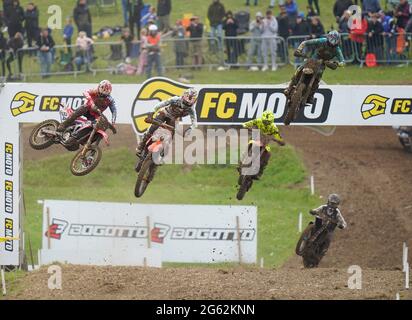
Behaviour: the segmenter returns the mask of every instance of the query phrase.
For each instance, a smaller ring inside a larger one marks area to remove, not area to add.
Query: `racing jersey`
[[[182,98],[178,96],[175,96],[159,103],[155,106],[154,111],[156,112],[160,110],[164,112],[169,117],[173,119],[181,118],[189,115],[191,120],[192,127],[197,127],[197,117],[195,111],[194,106],[187,106],[182,102]]]
[[[259,118],[257,119],[251,120],[243,124],[243,127],[246,128],[250,129],[255,128],[259,129],[261,134],[266,137],[268,141],[269,140],[268,138],[272,138],[272,137],[281,142],[285,142],[280,134],[278,127],[272,122],[269,126],[264,125],[263,120]],[[266,150],[270,152],[270,147],[266,145]]]
[[[337,207],[336,209],[332,208],[327,205],[323,205],[318,208],[311,211],[311,213],[318,216],[322,219],[326,218],[337,224],[338,226],[339,227],[343,229],[347,227],[347,224],[344,219],[339,209]]]
[[[319,38],[317,39],[313,39],[304,41],[299,45],[298,50],[302,51],[306,46],[309,50],[313,50],[312,57],[314,59],[332,60],[336,57],[340,63],[346,63],[340,46],[335,46],[335,47],[328,45],[328,41],[327,38]]]
[[[101,112],[104,112],[109,107],[112,114],[112,123],[115,123],[117,115],[117,109],[115,101],[113,97],[109,95],[110,96],[100,96],[97,89],[92,89],[85,91],[83,95],[87,98],[86,105],[88,109],[90,114],[95,117],[95,118],[99,116],[97,113],[92,110],[93,105],[97,107]]]

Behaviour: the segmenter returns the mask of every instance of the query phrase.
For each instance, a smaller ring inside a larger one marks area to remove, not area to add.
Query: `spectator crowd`
[[[176,68],[188,66],[198,70],[208,59],[207,54],[219,55],[224,52],[224,62],[220,67],[226,66],[238,68],[241,60],[252,71],[277,71],[278,63],[288,61],[288,47],[296,48],[302,40],[320,38],[331,29],[323,24],[318,0],[308,0],[306,8],[300,8],[295,0],[247,0],[243,4],[247,6],[261,6],[261,10],[251,17],[248,9],[235,12],[226,8],[223,0],[212,0],[205,13],[205,22],[197,15],[185,16],[171,24],[170,16],[173,9],[172,0],[157,0],[156,5],[145,4],[143,0],[121,0],[123,25],[119,27],[106,27],[93,34],[92,14],[86,0],[77,0],[71,16],[67,17],[63,30],[53,30],[39,25],[39,11],[35,3],[31,2],[22,7],[19,0],[3,0],[3,6],[0,12],[0,52],[1,76],[13,79],[13,72],[23,73],[23,60],[25,56],[38,57],[42,77],[48,77],[56,60],[56,46],[53,36],[53,32],[61,32],[64,48],[60,53],[60,64],[64,66],[64,71],[83,70],[90,71],[90,65],[95,58],[95,39],[100,36],[106,38],[121,33],[123,48],[112,46],[112,55],[124,60],[117,67],[117,71],[126,74],[144,74],[151,78],[153,69],[160,75],[165,71],[162,65],[163,41],[172,41]],[[405,35],[412,32],[412,8],[407,0],[389,0],[393,5],[388,7],[383,5],[380,0],[336,0],[331,11],[336,20],[336,29],[344,35],[342,45],[345,57],[357,63],[363,60],[385,63],[406,59],[409,40]],[[354,4],[362,7],[361,15],[348,9]],[[135,66],[131,58],[138,58]],[[295,64],[302,63],[297,58]],[[12,68],[13,61],[17,67]]]

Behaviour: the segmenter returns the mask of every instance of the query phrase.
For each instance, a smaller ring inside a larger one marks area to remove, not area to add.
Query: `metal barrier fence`
[[[279,37],[256,38],[248,36],[216,38],[212,37],[176,39],[166,37],[161,40],[161,58],[162,71],[170,69],[190,68],[194,69],[224,67],[228,68],[241,67],[253,67],[272,66],[272,57],[270,53],[274,52],[275,64],[281,66],[289,63],[296,66],[302,63],[302,59],[293,57],[293,52],[302,41],[310,39],[310,36],[291,36],[286,39]],[[142,75],[146,74],[146,69],[144,55],[141,55],[140,42],[136,41],[127,45],[121,41],[114,42],[96,42],[86,50],[79,50],[76,45],[66,46],[55,46],[51,52],[51,57],[43,55],[37,48],[26,48],[20,49],[13,55],[12,64],[14,74],[20,74],[24,81],[28,77],[58,75],[71,75],[76,76],[82,73],[89,72],[95,75],[99,72],[108,72],[116,74],[125,72],[125,56],[131,57],[132,72]],[[355,37],[349,34],[342,34],[342,52],[347,63],[358,62],[361,66],[365,65],[369,52],[375,55],[377,64],[385,64],[396,63],[409,64],[412,60],[412,34],[404,34],[398,33],[391,36],[385,35],[376,35],[371,37],[367,34]],[[50,62],[50,69],[44,66]]]
[[[362,36],[358,37],[359,42],[354,42],[355,53],[357,61],[358,61],[362,67],[365,64],[388,64],[386,65],[395,64],[404,64],[409,65],[412,61],[412,51],[411,47],[412,43],[412,33],[377,34],[367,34],[367,33]]]

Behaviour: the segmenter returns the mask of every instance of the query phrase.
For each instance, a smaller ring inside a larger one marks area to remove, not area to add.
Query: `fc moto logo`
[[[199,97],[196,109],[199,123],[210,124],[240,124],[258,117],[265,111],[272,111],[275,116],[276,122],[281,123],[286,115],[286,97],[283,93],[283,89],[251,89],[245,88],[223,89],[217,89],[208,88],[200,90]],[[300,123],[322,123],[327,120],[329,112],[332,94],[331,90],[327,89],[320,89],[315,96],[315,101],[314,105],[307,105],[302,108],[295,122]]]
[[[277,123],[281,123],[286,115],[286,97],[283,93],[283,89],[273,89],[247,88],[247,86],[236,88],[213,88],[209,87],[203,88],[197,88],[199,91],[199,96],[196,105],[196,110],[198,122],[205,125],[239,125],[245,122],[260,116],[264,111],[268,110],[274,112]],[[153,111],[155,105],[160,102],[175,96],[180,96],[189,86],[164,78],[152,78],[145,82],[141,87],[134,102],[131,115],[133,119],[134,127],[137,133],[143,133],[149,126],[144,120],[148,113]],[[315,96],[315,105],[305,105],[300,111],[295,122],[296,123],[313,124],[320,124],[326,122],[328,118],[332,95],[332,91],[328,89],[319,89]]]
[[[66,107],[70,107],[74,110],[78,109],[81,106],[86,102],[86,98],[82,96],[42,96],[42,98],[40,104],[40,111],[47,111],[56,112],[60,110],[60,104],[66,106]]]

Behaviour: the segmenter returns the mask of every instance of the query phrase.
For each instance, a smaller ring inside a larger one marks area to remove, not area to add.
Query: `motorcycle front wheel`
[[[285,117],[284,123],[285,125],[289,125],[292,121],[294,121],[296,117],[300,107],[302,103],[302,98],[306,88],[306,84],[302,82],[298,86],[291,96],[286,116]]]
[[[59,125],[59,122],[55,120],[45,120],[37,125],[32,131],[29,138],[29,143],[32,148],[36,150],[42,150],[47,148],[54,144],[54,138],[56,138],[52,135],[48,135],[42,131],[45,130],[56,131]]]
[[[149,154],[141,165],[135,186],[135,196],[139,198],[143,195],[146,190],[148,185],[151,181],[153,179],[156,166],[152,159],[151,154]]]
[[[253,181],[250,177],[246,176],[241,176],[239,179],[240,184],[238,192],[236,197],[239,201],[243,199],[246,193],[250,188],[253,182]]]
[[[102,157],[102,153],[101,149],[97,146],[91,146],[86,152],[84,156],[82,155],[83,148],[76,154],[71,163],[70,168],[73,175],[78,176],[82,176],[86,175],[95,169],[99,163]]]

